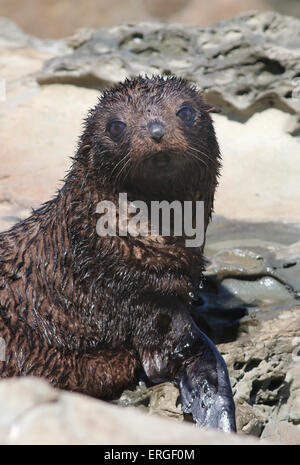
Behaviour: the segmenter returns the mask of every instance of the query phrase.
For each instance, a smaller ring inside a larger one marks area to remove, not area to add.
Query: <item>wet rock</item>
[[[76,47],[72,54],[50,60],[45,65],[38,79],[42,83],[66,83],[100,88],[118,81],[124,77],[140,73],[151,73],[175,74],[186,77],[198,83],[207,94],[212,103],[221,105],[226,113],[236,118],[245,120],[254,113],[273,106],[285,111],[296,112],[300,109],[298,98],[293,99],[293,92],[297,84],[300,42],[299,35],[300,21],[295,18],[284,17],[275,13],[266,12],[262,13],[247,13],[207,28],[191,27],[187,28],[183,25],[169,25],[161,23],[141,23],[134,25],[124,25],[117,28],[95,30],[91,39]]]
[[[223,238],[223,230],[218,224],[219,232],[208,232],[207,247],[208,252],[219,251],[209,256],[209,263],[205,272],[206,279],[194,300],[193,313],[195,320],[204,331],[216,342],[231,341],[238,338],[248,331],[247,327],[255,327],[259,321],[269,320],[275,318],[285,309],[296,307],[300,308],[299,292],[300,284],[300,275],[297,270],[300,266],[300,256],[299,243],[291,244],[287,246],[278,246],[278,243],[265,242],[265,246],[239,246],[226,248],[226,241],[215,242],[218,236]],[[265,225],[265,238],[272,236],[272,227],[268,230]],[[239,244],[239,240],[236,236],[230,243]],[[291,230],[290,241],[295,237]],[[263,243],[263,236],[257,241]],[[287,239],[287,235],[283,233],[283,239]],[[298,226],[295,232],[298,233]],[[252,233],[255,235],[255,228]],[[244,239],[240,239],[243,244]]]
[[[266,247],[277,248],[290,245],[293,249],[299,240],[300,232],[300,223],[260,221],[239,221],[214,214],[211,222],[208,226],[206,244],[205,250],[206,256],[210,257],[220,251],[231,248],[245,246],[265,248]],[[284,255],[288,257],[290,253],[294,254],[294,251],[290,251],[283,249]]]
[[[293,423],[296,425],[300,425],[300,354],[300,339],[299,335],[292,340],[294,347],[292,353],[292,358],[294,362],[288,370],[286,374],[285,381],[288,385],[290,390],[288,402],[280,404],[276,410],[276,415],[279,421],[288,421]]]
[[[0,409],[1,413],[0,420],[0,444],[6,441],[15,422],[27,412],[34,408],[46,403],[50,403],[55,402],[58,398],[58,392],[49,386],[49,384],[43,380],[39,380],[39,382],[33,382],[32,378],[23,378],[19,383],[13,378],[0,383]]]
[[[289,285],[293,290],[297,297],[300,297],[300,241],[287,247],[283,247],[274,251],[274,252],[269,255],[269,262],[270,264],[276,272],[278,278]]]
[[[144,381],[140,381],[138,385],[136,386],[135,390],[124,390],[121,396],[117,401],[112,401],[118,405],[126,407],[129,406],[137,407],[144,406],[149,406],[150,393]]]

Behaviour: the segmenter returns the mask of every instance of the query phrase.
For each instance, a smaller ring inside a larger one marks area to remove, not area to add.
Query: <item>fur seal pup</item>
[[[205,262],[200,247],[185,247],[182,237],[155,235],[100,236],[96,231],[99,214],[96,207],[100,201],[110,201],[117,205],[119,193],[126,193],[130,202],[138,199],[148,203],[154,200],[205,201],[205,229],[210,219],[220,163],[220,154],[210,114],[214,109],[204,101],[198,90],[180,78],[155,76],[151,78],[136,77],[105,91],[95,108],[89,112],[77,152],[63,186],[54,199],[32,212],[31,216],[0,236],[0,337],[4,338],[6,346],[6,362],[0,362],[0,377],[34,375],[46,378],[56,387],[83,393],[100,398],[114,398],[126,387],[137,380],[142,371],[152,383],[171,381],[179,386],[183,411],[192,414],[196,424],[235,432],[234,404],[226,366],[215,346],[197,327],[190,314],[191,293],[195,292],[201,282]]]

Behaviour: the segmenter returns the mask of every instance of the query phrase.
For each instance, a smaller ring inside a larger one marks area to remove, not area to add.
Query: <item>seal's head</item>
[[[93,160],[93,168],[100,177],[104,177],[121,191],[125,189],[129,192],[139,193],[140,197],[145,197],[145,193],[152,198],[157,197],[184,197],[185,192],[195,184],[199,188],[199,182],[213,184],[218,173],[219,161],[219,149],[210,115],[215,109],[204,101],[200,92],[186,81],[175,77],[165,78],[157,76],[150,78],[138,77],[118,85],[104,92],[98,104],[90,113],[81,146],[91,148],[90,153]]]

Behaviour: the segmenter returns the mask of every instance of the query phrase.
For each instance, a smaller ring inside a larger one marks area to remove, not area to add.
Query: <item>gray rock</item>
[[[140,23],[133,25],[124,25],[108,29],[100,29],[82,33],[82,39],[77,36],[72,54],[54,58],[46,62],[38,78],[40,83],[66,83],[89,87],[103,88],[110,84],[139,73],[152,73],[173,74],[185,77],[199,85],[205,92],[210,102],[222,106],[224,112],[234,118],[245,120],[254,113],[273,106],[282,110],[295,113],[300,110],[299,98],[300,20],[269,12],[258,13],[250,12],[205,28],[157,23]],[[293,129],[298,130],[299,125]]]
[[[299,299],[300,277],[300,258],[299,243],[278,247],[278,244],[269,242],[262,246],[246,246],[226,247],[222,227],[217,235],[222,239],[220,243],[216,242],[217,236],[208,234],[207,251],[220,250],[209,256],[209,263],[205,272],[206,279],[194,300],[193,314],[196,321],[203,330],[216,342],[222,342],[239,338],[251,328],[256,327],[260,321],[276,319],[283,311],[295,307],[300,309]],[[264,225],[266,237],[274,237],[272,225]],[[231,243],[239,244],[239,239],[234,235]],[[293,240],[293,230],[289,238]],[[262,238],[258,242],[264,243]],[[230,231],[226,233],[230,235]]]
[[[34,408],[46,403],[50,403],[55,402],[58,398],[58,391],[50,387],[48,383],[42,379],[37,382],[30,377],[21,379],[19,382],[12,378],[4,382],[0,382],[0,442],[6,442],[7,439],[16,422]]]

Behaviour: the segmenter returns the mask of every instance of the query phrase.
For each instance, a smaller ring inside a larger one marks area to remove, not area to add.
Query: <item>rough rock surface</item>
[[[300,330],[299,307],[282,311],[270,325],[270,320],[260,322],[254,319],[249,324],[244,326],[237,338],[233,341],[217,345],[228,366],[236,405],[237,425],[239,433],[258,437],[282,444],[299,444],[300,404]],[[162,385],[147,388],[143,385],[139,386],[134,392],[125,391],[117,403],[124,406],[130,405],[143,410],[147,409],[153,414],[153,404],[157,414],[183,420],[183,416],[178,408],[179,394],[176,388],[170,384],[166,383]],[[281,432],[277,437],[273,431],[278,427]]]
[[[174,74],[185,77],[197,83],[205,92],[212,103],[221,105],[227,115],[244,120],[257,111],[261,111],[271,106],[292,112],[300,110],[299,100],[291,97],[299,76],[300,40],[299,36],[300,20],[283,16],[269,12],[258,14],[250,12],[207,28],[191,27],[187,28],[183,25],[164,25],[160,23],[142,23],[135,25],[126,25],[108,29],[100,29],[84,33],[76,42],[71,54],[51,59],[46,62],[39,77],[39,83],[65,83],[91,87],[102,88],[125,77],[143,73],[152,73]]]
[[[300,294],[300,257],[299,242],[286,246],[276,246],[270,242],[264,246],[240,245],[238,239],[235,239],[236,243],[234,247],[225,248],[212,255],[207,254],[210,260],[205,273],[206,279],[195,300],[194,315],[200,324],[205,325],[207,333],[217,342],[233,339],[237,337],[236,331],[240,330],[252,320],[262,321],[276,318],[284,309],[288,310],[293,307],[300,308],[299,298]],[[210,242],[211,238],[208,235],[208,245],[207,249],[224,245]],[[269,226],[269,233],[272,233],[272,227]]]

